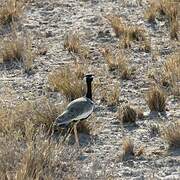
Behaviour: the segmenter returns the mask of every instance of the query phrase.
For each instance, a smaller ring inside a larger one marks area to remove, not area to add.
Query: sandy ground
[[[38,45],[47,48],[47,55],[36,57],[33,66],[34,73],[29,76],[24,72],[23,68],[13,68],[9,70],[1,67],[0,76],[0,93],[2,97],[8,93],[8,89],[13,90],[15,101],[21,101],[25,99],[32,100],[36,100],[45,95],[51,98],[55,103],[59,103],[62,99],[60,93],[52,92],[48,87],[48,74],[60,66],[73,63],[72,57],[63,47],[65,34],[71,31],[77,31],[81,36],[82,41],[90,50],[90,57],[88,61],[88,72],[92,72],[96,74],[95,79],[100,81],[103,89],[113,85],[119,82],[121,90],[119,106],[128,103],[137,108],[142,109],[145,113],[145,118],[137,120],[136,126],[132,125],[125,126],[123,133],[116,117],[116,108],[109,108],[106,104],[101,102],[101,97],[97,96],[97,91],[94,96],[96,107],[94,114],[96,121],[94,127],[98,124],[100,127],[96,136],[89,145],[85,145],[87,149],[83,154],[81,166],[81,171],[85,174],[91,171],[98,174],[99,172],[106,171],[112,175],[113,179],[180,179],[180,151],[175,151],[167,152],[167,143],[157,135],[152,135],[150,125],[173,121],[180,117],[180,110],[178,106],[180,101],[172,96],[168,96],[167,115],[153,116],[149,115],[149,110],[144,98],[145,93],[152,82],[148,77],[148,72],[153,68],[160,69],[162,63],[168,55],[179,50],[178,42],[170,40],[169,35],[169,31],[164,23],[158,22],[154,25],[147,23],[144,18],[144,12],[148,5],[145,0],[140,4],[134,0],[125,3],[119,0],[91,0],[87,1],[69,0],[38,0],[29,4],[24,15],[22,28],[29,32],[33,38],[34,46]],[[136,25],[145,28],[151,38],[152,49],[151,53],[146,53],[139,50],[139,46],[134,44],[132,48],[124,50],[129,61],[131,66],[136,69],[135,74],[130,80],[123,80],[115,73],[108,72],[106,63],[99,50],[102,47],[107,47],[116,48],[118,41],[112,29],[104,17],[107,14],[115,14],[121,16],[128,25]],[[136,148],[144,147],[145,151],[144,155],[131,158],[125,161],[120,161],[119,155],[122,148],[122,138],[125,134],[133,139]],[[81,137],[81,144],[85,143],[87,137]],[[157,59],[154,57],[158,53]],[[85,176],[80,179],[86,179]],[[11,94],[11,101],[13,94]]]

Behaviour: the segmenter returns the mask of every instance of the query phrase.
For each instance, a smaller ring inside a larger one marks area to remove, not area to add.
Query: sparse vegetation
[[[118,105],[119,101],[120,93],[120,87],[119,83],[118,83],[113,86],[109,88],[111,89],[106,89],[106,90],[102,92],[102,96],[103,98],[102,100],[106,102],[109,106],[114,106]]]
[[[177,120],[176,122],[172,122],[170,125],[166,126],[165,125],[162,129],[162,133],[161,133],[163,138],[168,142],[169,146],[169,148],[175,147],[178,148],[180,147],[180,121]]]
[[[134,144],[132,140],[133,139],[131,139],[128,137],[124,138],[123,141],[122,146],[123,150],[122,159],[125,160],[130,156],[134,156],[135,155],[134,148]]]
[[[161,0],[157,1],[154,1],[150,3],[150,6],[145,13],[145,17],[150,23],[155,22],[155,18],[162,18],[159,16],[165,16],[167,18],[170,28],[170,35],[171,39],[176,39],[178,40],[179,27],[178,16],[178,3],[173,0]]]
[[[57,173],[59,176],[63,174],[63,170],[55,172],[51,170],[56,167],[60,168],[59,164],[63,169],[63,160],[65,163],[64,154],[68,150],[65,150],[62,144],[57,145],[57,144],[48,141],[46,135],[49,128],[51,124],[60,112],[62,107],[55,107],[49,102],[45,99],[40,100],[42,101],[31,103],[27,102],[25,103],[21,103],[11,107],[1,103],[0,114],[1,121],[0,124],[0,143],[0,171],[1,177],[11,178],[16,177],[15,179],[44,178],[50,177],[53,173],[53,177],[55,177]],[[73,164],[66,166],[70,168],[74,165]],[[72,158],[66,162],[67,163],[71,162]],[[56,155],[56,159],[52,158],[54,157],[54,152]],[[57,157],[61,159],[61,161],[57,160]]]
[[[150,110],[152,111],[163,112],[166,110],[166,100],[167,98],[165,94],[159,87],[155,86],[151,88],[150,88],[146,96],[146,101],[148,105]]]
[[[136,111],[132,108],[130,106],[126,105],[126,106],[121,107],[123,108],[119,108],[118,113],[118,114],[117,118],[123,123],[135,123],[136,121],[137,115]]]
[[[180,80],[180,70],[179,72],[180,66],[180,58],[179,54],[174,54],[169,57],[168,58],[164,64],[162,68],[161,75],[161,81],[162,85],[166,86],[171,88],[173,93],[174,94],[178,96],[180,93],[180,88],[178,84]]]
[[[175,156],[179,156],[180,140],[179,105],[180,86],[179,29],[179,0],[150,0],[94,1],[86,0],[76,1],[68,0],[64,1],[36,0],[2,0],[0,4],[0,180],[46,180],[50,179],[54,180],[101,179],[178,179],[177,161]],[[93,74],[94,79],[92,85],[92,98],[95,104],[93,116],[77,124],[80,146],[74,146],[76,138],[74,135],[73,122],[61,128],[55,125],[54,121],[65,109],[70,101],[86,94],[86,83],[83,79],[85,74]],[[163,113],[148,113],[148,105],[150,110]],[[143,17],[146,8],[145,17],[150,24],[144,21]],[[142,92],[148,91],[143,100]],[[169,145],[171,152],[166,151]],[[158,172],[153,168],[158,166]],[[125,161],[119,163],[120,158]]]
[[[66,35],[64,43],[64,48],[68,50],[69,52],[77,54],[82,58],[87,58],[88,56],[88,49],[84,46],[83,46],[78,33],[76,32],[71,32],[67,35]]]
[[[24,4],[22,0],[5,0],[1,6],[0,4],[0,24],[3,25],[12,23],[12,22],[17,20],[18,19],[19,19],[23,12],[24,8]]]
[[[122,19],[123,18],[121,18],[117,16],[108,15],[110,16],[105,16],[105,17],[110,23],[116,35],[116,37],[119,37],[124,33],[125,29],[125,25]]]
[[[9,37],[2,39],[1,43],[1,47],[2,47],[0,51],[1,63],[9,63],[14,62],[19,63],[23,63],[23,65],[27,71],[28,70],[31,69],[33,61],[35,57],[35,54],[32,49],[32,43],[29,37],[21,35],[21,37],[19,34],[18,36],[16,32],[13,32],[13,33],[9,35]]]
[[[106,18],[110,23],[116,35],[116,37],[122,37],[122,43],[125,49],[126,48],[130,48],[133,41],[139,41],[144,43],[143,47],[141,47],[141,50],[144,50],[146,52],[150,52],[151,48],[151,46],[150,41],[146,38],[145,33],[146,33],[145,29],[141,28],[137,26],[128,26],[120,17],[116,16],[112,16],[108,15],[110,16],[106,16]],[[121,47],[121,42],[120,45]]]
[[[109,71],[113,71],[117,69],[119,72],[122,79],[129,79],[132,73],[132,69],[128,66],[130,66],[125,56],[122,52],[116,53],[118,54],[113,55],[111,51],[110,53],[110,50],[106,48],[105,48],[101,50],[102,54],[106,61],[108,65]]]
[[[75,71],[71,72],[73,71],[68,67],[64,67],[66,68],[63,68],[56,70],[49,75],[49,78],[48,76],[50,86],[55,90],[60,92],[60,93],[66,97],[66,99],[70,101],[82,96],[85,94],[85,86],[82,80],[83,79],[79,79],[79,76],[77,72],[75,74]],[[81,72],[80,74],[82,74]]]

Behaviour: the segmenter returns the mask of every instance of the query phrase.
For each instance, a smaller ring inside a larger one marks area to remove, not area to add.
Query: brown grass
[[[178,2],[176,2],[172,0],[159,0],[161,1],[156,1],[150,2],[150,6],[145,13],[145,17],[148,21],[149,22],[154,22],[156,17],[159,16],[164,16],[168,19],[170,28],[170,35],[171,39],[176,39],[178,40],[179,27],[178,16]]]
[[[29,70],[32,66],[33,61],[35,57],[35,54],[32,49],[32,43],[30,38],[26,36],[22,35],[23,36],[17,35],[15,32],[11,34],[10,33],[9,37],[2,39],[1,45],[2,47],[0,53],[1,60],[2,62],[0,63],[4,63],[13,62],[22,63],[26,70]]]
[[[123,123],[135,123],[137,118],[137,115],[136,111],[132,108],[130,106],[126,105],[126,106],[121,107],[123,108],[119,108],[118,113],[118,114],[117,118]]]
[[[123,139],[122,147],[123,151],[123,155],[122,159],[124,160],[130,156],[134,156],[135,155],[134,150],[134,144],[132,140],[133,139],[131,139],[128,137],[127,137]]]
[[[43,126],[44,130],[49,130],[53,121],[54,121],[57,116],[61,113],[64,106],[64,104],[57,106],[56,106],[49,102],[50,101],[46,98],[42,98],[44,99],[39,100],[36,102],[32,102],[32,103],[27,101],[18,104],[12,107],[6,106],[2,106],[0,109],[0,116],[1,120],[0,125],[0,132],[4,134],[8,134],[8,132],[12,132],[12,136],[19,128],[19,132],[18,136],[21,138],[26,138],[30,136],[30,133],[26,133],[26,126],[29,126],[28,130],[29,128],[30,130],[30,126],[35,127],[33,126],[38,127]]]
[[[167,98],[165,94],[161,89],[156,86],[155,86],[151,88],[150,88],[146,96],[146,101],[148,105],[150,110],[152,111],[163,112],[166,110],[166,100]]]
[[[174,122],[167,126],[164,126],[162,129],[162,136],[168,143],[170,148],[173,147],[179,148],[180,146],[180,121],[175,121],[177,122]]]
[[[82,79],[79,79],[79,74],[74,71],[73,71],[68,67],[64,67],[66,68],[63,68],[56,70],[50,74],[48,78],[50,86],[55,90],[60,92],[60,93],[66,97],[66,99],[70,101],[80,97],[84,95],[85,95],[85,84],[84,84]],[[82,74],[81,72],[80,74]]]
[[[5,24],[9,24],[15,21],[20,18],[23,12],[24,8],[24,4],[22,0],[5,0],[3,4],[3,5],[0,6],[0,24],[5,25]]]
[[[50,179],[54,178],[61,179],[66,176],[70,175],[75,177],[73,173],[75,169],[74,170],[75,161],[79,154],[74,148],[67,148],[61,144],[56,144],[47,140],[47,131],[50,125],[61,111],[58,107],[53,106],[45,98],[40,101],[31,103],[27,102],[11,106],[6,105],[2,103],[0,107],[0,147],[1,151],[0,156],[0,170],[1,178],[10,179],[26,180],[27,179]]]
[[[176,96],[180,95],[180,89],[178,84],[180,80],[180,70],[179,72],[180,66],[180,57],[178,53],[176,54],[174,54],[168,57],[166,61],[163,66],[160,75],[161,73],[161,81],[162,85],[170,87],[172,90],[173,94],[178,95]]]
[[[113,29],[116,35],[116,37],[120,37],[124,32],[125,28],[125,25],[122,19],[123,18],[117,17],[119,16],[110,15],[109,16],[105,16],[105,17],[109,22]]]
[[[64,43],[64,48],[67,49],[70,53],[74,53],[79,55],[80,57],[87,58],[89,53],[88,54],[88,49],[83,45],[82,44],[82,43],[79,36],[81,36],[76,32],[71,32],[67,35],[66,35]]]
[[[118,70],[122,79],[129,79],[132,73],[132,69],[128,66],[130,66],[124,54],[122,53],[124,52],[120,52],[114,55],[113,54],[109,49],[105,48],[101,49],[102,54],[106,61],[108,66],[110,72],[111,71]]]
[[[106,104],[107,103],[108,106],[117,106],[119,104],[120,90],[120,84],[118,83],[110,87],[108,87],[104,90],[102,92],[103,102],[104,100]]]
[[[120,37],[121,36],[123,40],[122,43],[122,44],[124,47],[125,48],[130,48],[133,41],[139,41],[144,43],[145,44],[141,47],[141,51],[142,50],[146,52],[150,52],[151,48],[151,46],[150,41],[146,38],[145,33],[146,33],[145,29],[141,28],[137,26],[129,26],[124,22],[123,22],[122,18],[117,16],[109,15],[104,17],[108,20],[116,35],[116,37]],[[120,45],[121,47],[121,42]]]

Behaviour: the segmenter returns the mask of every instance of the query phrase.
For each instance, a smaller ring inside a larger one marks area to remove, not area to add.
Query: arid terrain
[[[15,179],[19,180],[44,179],[84,180],[125,179],[141,180],[146,179],[180,179],[180,67],[179,18],[180,0],[159,0],[155,1],[145,0],[1,0],[0,11],[0,139],[0,179],[5,180]],[[95,103],[95,108],[91,117],[79,124],[80,148],[74,141],[74,136],[71,132],[66,140],[62,141],[64,136],[59,132],[50,139],[51,126],[55,119],[65,108],[69,101],[84,95],[84,74],[94,73],[93,90],[93,99]]]

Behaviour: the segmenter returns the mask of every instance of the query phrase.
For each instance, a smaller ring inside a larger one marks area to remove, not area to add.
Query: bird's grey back
[[[57,117],[56,122],[57,125],[69,124],[70,122],[85,119],[93,112],[94,104],[91,100],[85,97],[81,97],[71,102],[67,107],[66,111],[61,114],[61,115]]]

